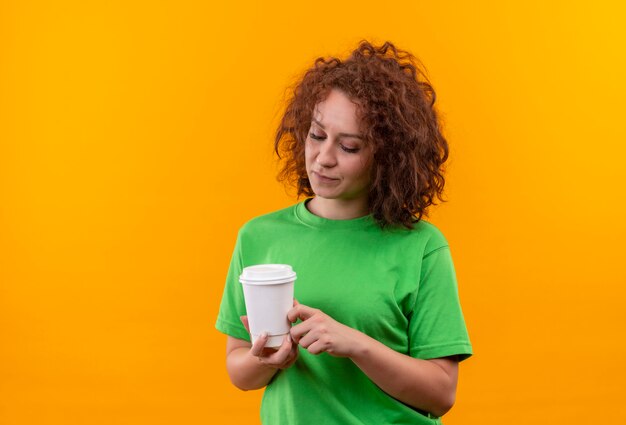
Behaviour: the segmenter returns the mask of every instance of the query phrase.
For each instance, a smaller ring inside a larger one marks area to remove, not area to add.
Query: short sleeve
[[[236,244],[232,255],[218,315],[215,326],[217,330],[230,336],[244,340],[250,341],[250,337],[239,317],[246,314],[245,304],[242,287],[238,280],[243,268],[241,230],[238,235]]]
[[[409,318],[409,350],[412,357],[427,359],[458,355],[459,361],[467,359],[473,353],[459,300],[456,275],[449,247],[445,245],[430,252],[423,257],[419,284],[414,306]]]

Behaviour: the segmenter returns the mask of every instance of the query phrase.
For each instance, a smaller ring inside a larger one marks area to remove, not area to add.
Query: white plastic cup
[[[287,313],[293,306],[295,273],[290,265],[280,264],[261,264],[244,268],[239,280],[242,284],[252,343],[264,333],[268,332],[268,339],[264,347],[277,348],[282,344],[286,334],[289,332],[291,325],[287,317]]]

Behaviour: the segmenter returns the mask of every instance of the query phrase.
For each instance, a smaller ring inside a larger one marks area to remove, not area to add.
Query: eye
[[[312,132],[308,134],[312,139],[317,140],[324,140],[325,138],[325,136],[321,136],[316,134]]]
[[[359,148],[350,148],[343,145],[341,145],[341,149],[346,152],[349,153],[356,153],[361,149]]]

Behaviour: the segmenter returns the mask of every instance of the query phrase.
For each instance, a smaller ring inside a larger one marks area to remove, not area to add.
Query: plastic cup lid
[[[282,264],[262,264],[244,268],[239,279],[241,283],[266,285],[284,283],[292,281],[296,279],[296,274],[290,265]]]

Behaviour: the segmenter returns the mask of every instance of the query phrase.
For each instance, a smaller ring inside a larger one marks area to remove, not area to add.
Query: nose
[[[330,168],[336,165],[336,160],[334,148],[332,143],[328,140],[320,145],[318,153],[315,160],[317,164],[325,168]]]

